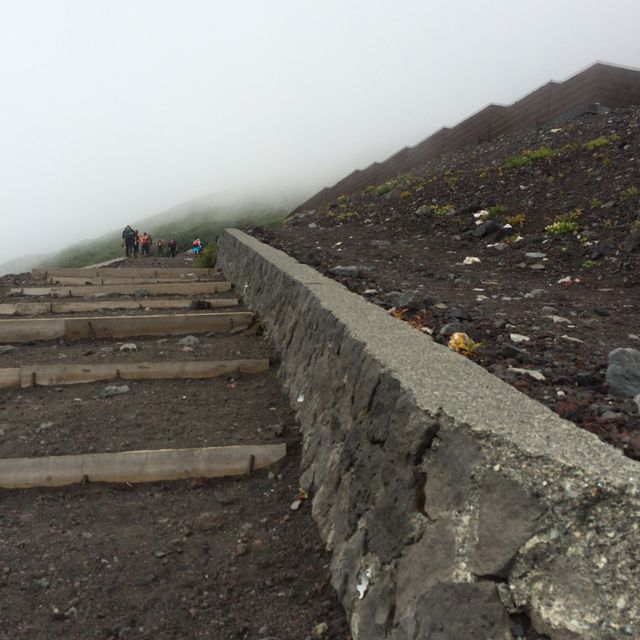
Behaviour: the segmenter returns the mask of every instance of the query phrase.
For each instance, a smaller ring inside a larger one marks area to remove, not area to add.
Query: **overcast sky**
[[[443,125],[452,125],[491,102],[511,103],[550,79],[562,80],[599,59],[640,68],[640,0],[393,0],[234,0],[0,0],[0,228],[3,250],[0,261],[22,254],[47,251],[118,227],[190,199],[227,188],[300,190],[301,200],[357,168],[361,168],[423,138]]]

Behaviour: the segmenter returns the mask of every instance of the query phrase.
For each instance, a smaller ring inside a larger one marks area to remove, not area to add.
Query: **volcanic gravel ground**
[[[241,333],[204,336],[185,352],[179,337],[26,344],[0,357],[3,368],[34,364],[127,362],[206,359],[270,358],[270,371],[255,375],[241,374],[209,380],[118,381],[130,390],[120,396],[102,397],[108,382],[0,391],[0,454],[2,458],[162,448],[286,442],[288,455],[279,463],[241,478],[124,485],[91,484],[54,489],[0,490],[0,640],[86,640],[90,638],[168,640],[307,639],[348,640],[346,618],[329,583],[329,559],[311,518],[310,502],[297,486],[300,469],[300,433],[277,380],[274,349],[253,327]],[[150,258],[127,262],[147,266],[181,266],[179,262]],[[0,286],[29,281],[29,276],[6,276]],[[135,342],[137,351],[119,351],[124,342]]]
[[[341,282],[355,292],[409,320],[444,345],[453,331],[462,331],[481,346],[470,356],[481,366],[633,457],[640,460],[640,420],[634,399],[615,394],[605,381],[609,352],[618,347],[640,348],[640,109],[634,107],[541,129],[535,129],[446,155],[405,176],[337,199],[314,210],[293,213],[282,228],[252,229],[253,234]],[[576,223],[573,231],[557,235],[547,228],[558,221]]]

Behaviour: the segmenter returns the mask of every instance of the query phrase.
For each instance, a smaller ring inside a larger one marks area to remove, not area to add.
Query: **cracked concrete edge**
[[[640,609],[630,596],[639,578],[640,505],[637,490],[640,480],[640,466],[457,354],[453,353],[309,267],[237,230],[226,230],[220,238],[218,265],[245,293],[246,300],[265,319],[282,357],[280,374],[301,421],[304,443],[302,482],[314,491],[313,514],[333,555],[333,581],[350,615],[354,638],[418,638],[423,629],[456,622],[439,619],[429,607],[437,607],[445,588],[447,598],[476,599],[478,607],[488,605],[485,586],[468,593],[469,585],[492,580],[507,618],[496,609],[491,630],[474,628],[473,617],[465,622],[465,637],[491,632],[495,637],[513,638],[515,618],[554,638],[628,638],[639,629]],[[455,552],[448,566],[437,570],[442,588],[424,578],[438,559],[415,554],[415,548],[445,521]],[[357,577],[372,566],[371,589],[362,600],[357,595]],[[425,571],[415,576],[416,561]]]

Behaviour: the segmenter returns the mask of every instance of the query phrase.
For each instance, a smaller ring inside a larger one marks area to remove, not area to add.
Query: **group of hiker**
[[[143,256],[150,256],[153,245],[153,240],[150,234],[146,232],[141,233],[137,230],[135,230],[128,224],[122,232],[122,244],[125,248],[126,257],[136,257],[140,254]],[[177,253],[177,243],[174,238],[166,243],[160,239],[156,242],[157,254],[160,258],[165,256],[175,257]]]

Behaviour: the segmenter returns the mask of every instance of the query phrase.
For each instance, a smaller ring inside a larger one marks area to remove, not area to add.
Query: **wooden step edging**
[[[206,333],[211,331],[228,332],[234,329],[248,328],[253,321],[253,314],[249,312],[216,312],[210,313],[176,314],[137,316],[104,316],[100,317],[54,318],[0,319],[0,343],[19,343],[58,339],[63,338],[70,341],[85,339],[112,338],[120,338],[149,335],[184,335],[192,333]]]
[[[205,379],[236,374],[257,374],[269,370],[269,359],[244,359],[240,360],[202,360],[159,362],[116,363],[31,365],[15,368],[0,369],[0,389],[77,384],[122,380],[185,379]]]
[[[212,268],[175,268],[171,267],[163,268],[112,268],[89,267],[85,268],[35,268],[30,271],[34,278],[42,278],[44,279],[56,276],[67,277],[77,277],[81,278],[104,277],[123,278],[132,277],[168,277],[184,275],[191,275],[201,277],[207,277],[220,274],[220,270]]]
[[[231,291],[232,286],[231,282],[210,281],[208,282],[170,283],[150,284],[146,285],[126,284],[100,285],[89,285],[70,287],[35,287],[13,288],[9,291],[14,295],[65,297],[84,297],[97,294],[127,294],[131,295],[142,289],[146,290],[151,295],[160,295],[164,294],[185,295],[220,293]]]
[[[148,284],[167,284],[184,283],[206,281],[210,282],[213,279],[209,276],[188,277],[184,276],[180,277],[176,276],[154,277],[82,277],[53,276],[46,278],[46,282],[51,285],[72,286],[124,285],[129,284],[145,285]]]
[[[48,302],[32,302],[0,303],[0,315],[10,316],[19,315],[38,315],[68,313],[82,313],[112,309],[117,310],[170,309],[187,309],[192,303],[192,299],[157,299],[143,298],[138,300],[124,299],[87,301],[77,300],[64,300]],[[230,307],[237,306],[240,301],[236,298],[207,298],[203,300],[212,307]]]
[[[284,458],[286,454],[286,443],[277,444],[150,450],[28,458],[0,459],[0,487],[9,489],[42,486],[61,486],[83,482],[140,483],[205,477],[209,478],[250,474],[253,470],[266,467]]]

